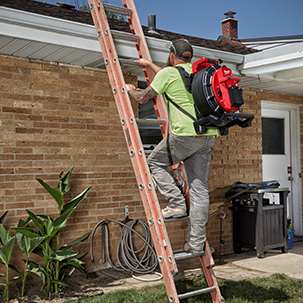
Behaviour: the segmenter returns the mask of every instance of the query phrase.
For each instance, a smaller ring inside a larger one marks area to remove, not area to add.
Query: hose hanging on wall
[[[96,230],[100,225],[104,227],[105,234],[103,236],[105,239],[104,243],[106,247],[106,254],[108,261],[113,268],[119,271],[131,272],[133,278],[144,281],[156,281],[162,279],[162,275],[154,270],[158,265],[158,261],[149,228],[147,224],[140,220],[130,220],[125,223],[120,222],[114,219],[106,219],[97,223],[92,232],[90,243],[91,262],[94,263],[93,250],[93,238]],[[117,262],[119,266],[114,265],[110,257],[109,248],[109,240],[108,223],[113,222],[123,226],[119,242],[117,246],[116,253]],[[137,250],[134,249],[132,235],[134,233],[145,243]],[[145,279],[135,276],[134,273],[139,274],[147,274],[152,273],[157,275],[160,277],[153,279]],[[139,225],[143,232],[144,237],[134,230],[134,225]],[[139,253],[141,256],[139,259]]]

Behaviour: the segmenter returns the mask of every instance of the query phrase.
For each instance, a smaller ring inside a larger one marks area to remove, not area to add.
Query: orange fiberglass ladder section
[[[206,255],[199,257],[201,262],[206,279],[208,284],[207,288],[178,295],[173,277],[178,273],[177,265],[175,260],[189,258],[191,254],[179,254],[174,256],[165,225],[165,222],[172,222],[178,219],[169,219],[164,221],[159,204],[155,188],[152,180],[138,128],[138,123],[144,122],[135,118],[130,99],[126,90],[124,78],[114,42],[115,35],[118,39],[130,40],[135,42],[139,57],[151,60],[149,51],[140,22],[133,0],[122,0],[124,7],[117,6],[104,3],[100,0],[88,0],[89,6],[97,33],[103,56],[119,115],[138,185],[154,244],[159,263],[168,295],[169,302],[176,303],[183,299],[204,293],[210,293],[214,303],[221,303],[225,301],[221,295],[213,270],[214,263],[208,243],[206,241]],[[154,105],[158,119],[151,123],[149,119],[148,124],[156,123],[160,125],[163,136],[166,136],[169,126],[165,103],[162,96],[157,96],[154,101]],[[107,19],[107,12],[124,15],[127,16],[132,34],[124,32],[111,31]],[[151,70],[143,69],[148,84],[152,81],[154,74]],[[184,175],[184,170],[181,163],[180,170]]]

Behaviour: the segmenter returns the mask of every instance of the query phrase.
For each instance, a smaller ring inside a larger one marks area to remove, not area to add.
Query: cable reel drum
[[[194,123],[195,130],[198,134],[202,134],[206,132],[206,127],[217,127],[220,131],[221,135],[228,135],[228,128],[234,125],[238,125],[243,128],[251,126],[251,122],[255,116],[252,115],[239,113],[240,108],[244,103],[242,95],[242,89],[237,85],[241,78],[234,77],[230,68],[220,65],[221,60],[210,60],[206,58],[201,58],[201,59],[193,63],[192,68],[194,76],[191,88],[195,104],[202,117],[201,119],[198,118]]]

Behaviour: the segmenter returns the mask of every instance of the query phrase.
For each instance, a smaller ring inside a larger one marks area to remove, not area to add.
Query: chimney
[[[150,14],[148,17],[148,33],[153,34],[161,35],[163,34],[159,34],[156,30],[156,15]]]
[[[229,39],[238,41],[238,21],[240,20],[235,19],[234,16],[237,13],[235,12],[229,11],[224,14],[226,17],[227,18],[221,21],[222,25],[222,35],[223,39],[224,37]]]

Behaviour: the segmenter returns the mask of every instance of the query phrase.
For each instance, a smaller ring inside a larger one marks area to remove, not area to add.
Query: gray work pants
[[[189,232],[187,240],[192,249],[197,250],[203,249],[206,238],[206,230],[205,226],[208,220],[209,202],[208,186],[207,182],[211,153],[215,144],[215,137],[197,136],[177,136],[171,133],[169,136],[169,144],[171,152],[173,165],[183,161],[185,168],[188,182],[190,198],[190,213]],[[186,209],[186,204],[184,196],[176,184],[167,167],[171,165],[167,152],[167,140],[165,137],[153,151],[148,158],[148,162],[152,176],[161,194],[165,197],[168,202],[170,207]]]

